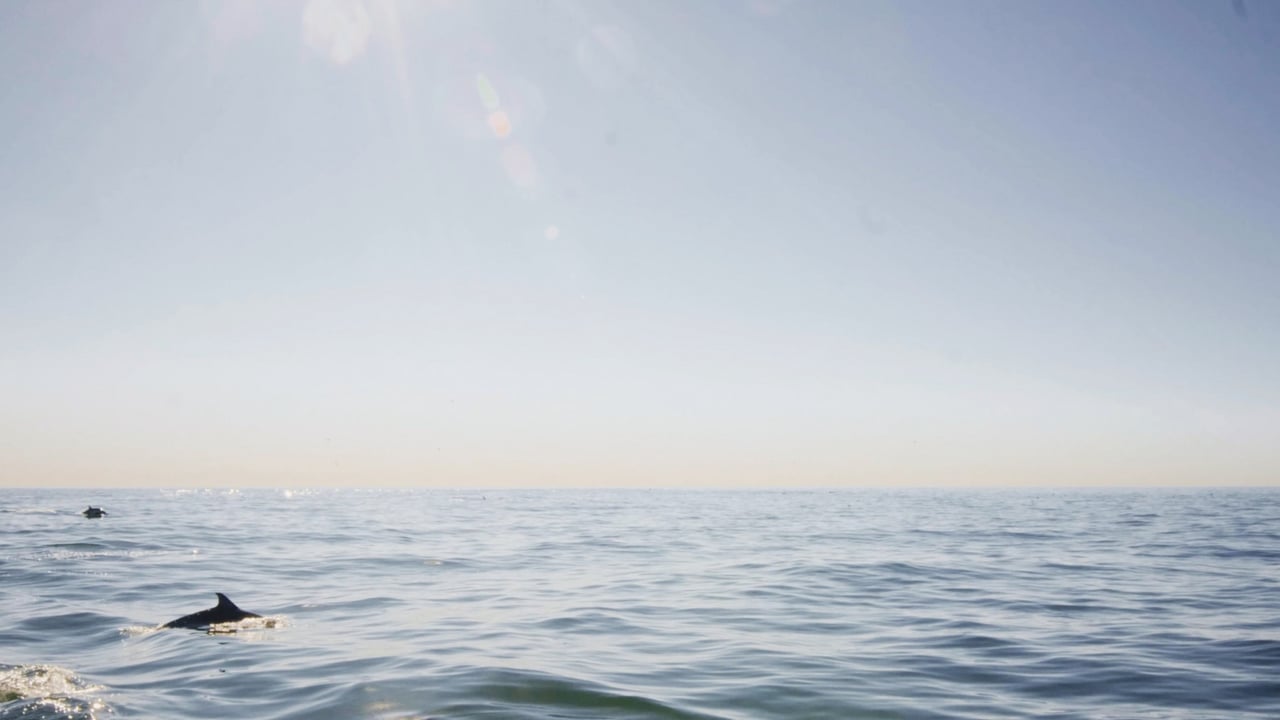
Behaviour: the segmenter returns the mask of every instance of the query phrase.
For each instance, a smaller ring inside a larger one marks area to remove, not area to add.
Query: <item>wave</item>
[[[102,700],[93,696],[103,687],[87,683],[70,670],[52,665],[0,665],[0,720],[94,720],[100,715],[112,713],[112,709]]]

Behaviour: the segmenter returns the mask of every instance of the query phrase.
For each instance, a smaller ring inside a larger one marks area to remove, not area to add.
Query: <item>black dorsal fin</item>
[[[225,595],[219,592],[214,593],[218,599],[218,603],[215,609],[217,610],[243,612],[240,608]]]

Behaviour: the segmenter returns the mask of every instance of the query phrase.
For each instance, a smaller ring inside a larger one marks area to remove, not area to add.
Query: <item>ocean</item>
[[[1280,718],[1280,490],[839,490],[835,491],[511,490],[0,490],[0,719],[91,718],[667,719],[862,718]],[[215,591],[270,620],[247,621],[230,632],[156,628],[160,623],[215,605]],[[91,503],[106,508],[108,517],[88,520],[78,513]]]

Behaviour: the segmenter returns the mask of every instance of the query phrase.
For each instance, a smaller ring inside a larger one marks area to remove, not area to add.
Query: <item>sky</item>
[[[1280,485],[1280,4],[1254,1],[888,2],[837,0],[302,0],[217,2],[14,0],[0,3],[0,487],[222,486],[677,487]]]

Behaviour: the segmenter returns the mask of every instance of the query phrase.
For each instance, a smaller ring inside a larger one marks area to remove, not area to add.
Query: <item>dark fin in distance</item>
[[[215,593],[218,599],[217,605],[212,608],[178,618],[161,626],[163,628],[191,628],[195,629],[206,628],[215,624],[236,622],[248,618],[258,618],[262,616],[241,609],[225,595],[220,593]]]

